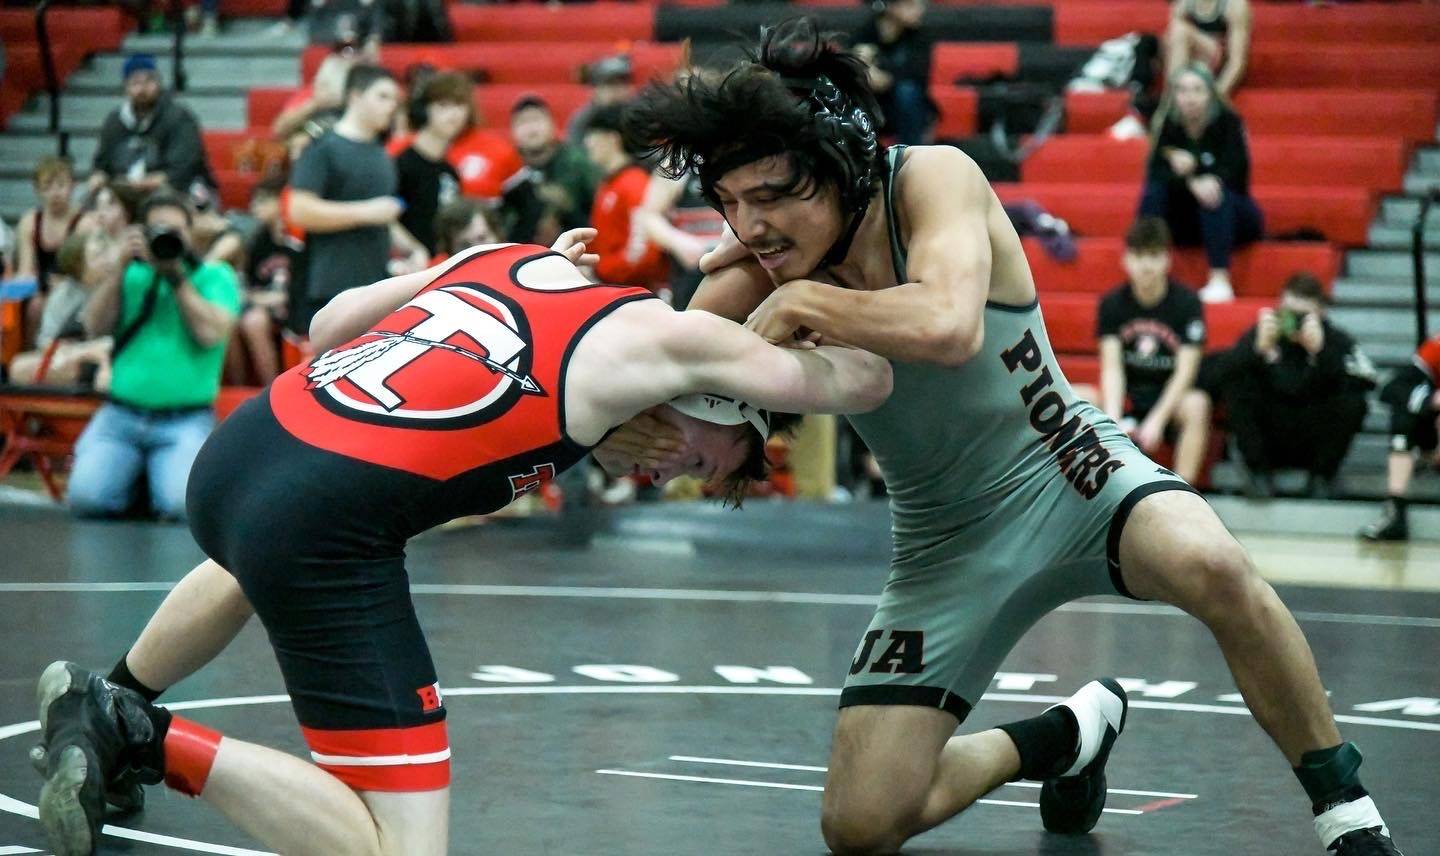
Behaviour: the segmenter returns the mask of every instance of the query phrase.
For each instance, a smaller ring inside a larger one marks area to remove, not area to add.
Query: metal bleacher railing
[[[184,37],[186,30],[185,9],[183,0],[170,0],[169,7],[169,17],[173,30],[172,63],[172,84],[174,92],[185,92],[187,85],[187,78],[184,66]]]
[[[52,47],[48,29],[48,13],[53,4],[53,0],[41,0],[35,11],[35,26],[45,84],[49,97],[49,132],[58,135],[58,154],[63,157],[68,156],[69,140],[68,132],[61,127],[60,112],[61,86],[55,67]]]
[[[1426,253],[1425,226],[1431,206],[1440,196],[1440,188],[1431,188],[1421,197],[1418,215],[1412,227],[1412,254],[1414,277],[1416,324],[1417,345],[1428,340],[1428,304],[1426,290],[1425,271]]]

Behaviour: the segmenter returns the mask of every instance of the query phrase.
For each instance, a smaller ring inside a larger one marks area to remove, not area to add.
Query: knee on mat
[[[864,854],[887,854],[896,852],[908,837],[904,830],[903,819],[899,813],[881,808],[852,810],[827,806],[823,808],[821,822],[822,834],[827,845],[836,856],[860,856]]]

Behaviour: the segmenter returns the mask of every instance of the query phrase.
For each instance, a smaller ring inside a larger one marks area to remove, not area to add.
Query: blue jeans
[[[1213,210],[1202,207],[1184,184],[1161,181],[1147,181],[1140,203],[1139,217],[1160,217],[1168,223],[1175,245],[1184,246],[1204,245],[1210,269],[1229,269],[1233,248],[1258,240],[1263,235],[1263,216],[1252,198],[1225,188],[1219,206]]]
[[[899,143],[910,145],[924,144],[931,124],[930,108],[924,82],[911,80],[896,80],[892,89],[882,101],[888,130],[893,133]]]
[[[141,474],[147,477],[152,509],[159,517],[181,521],[185,516],[186,487],[192,463],[216,423],[212,409],[150,412],[115,403],[107,403],[97,410],[76,444],[74,467],[69,480],[68,501],[72,512],[82,517],[118,516],[129,509]]]

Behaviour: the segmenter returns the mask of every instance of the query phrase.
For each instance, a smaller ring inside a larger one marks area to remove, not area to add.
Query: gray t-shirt
[[[312,192],[326,201],[348,202],[395,195],[398,189],[395,167],[382,146],[375,142],[355,142],[331,130],[305,149],[291,176],[292,189]],[[308,276],[307,296],[318,305],[350,288],[366,285],[384,278],[390,253],[389,231],[387,226],[365,226],[337,232],[307,234]]]

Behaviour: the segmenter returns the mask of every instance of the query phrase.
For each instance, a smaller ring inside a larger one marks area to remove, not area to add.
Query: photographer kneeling
[[[144,231],[130,235],[131,259],[119,280],[97,289],[83,315],[89,336],[113,336],[110,401],[99,409],[77,442],[68,498],[72,511],[81,516],[113,516],[129,510],[140,477],[147,477],[152,510],[163,519],[184,518],[186,485],[192,462],[214,425],[213,404],[217,396],[225,348],[242,300],[233,269],[222,263],[200,263],[190,249],[191,214],[183,198],[165,191],[151,196],[140,209]]]
[[[1306,493],[1313,498],[1331,498],[1335,492],[1335,478],[1341,463],[1366,414],[1366,391],[1375,385],[1375,371],[1352,337],[1326,320],[1328,299],[1320,282],[1308,273],[1297,273],[1286,282],[1279,307],[1261,311],[1258,321],[1223,358],[1223,377],[1216,383],[1229,412],[1229,424],[1248,472],[1247,495],[1257,499],[1274,495],[1273,472],[1280,468],[1299,468],[1310,474]]]

